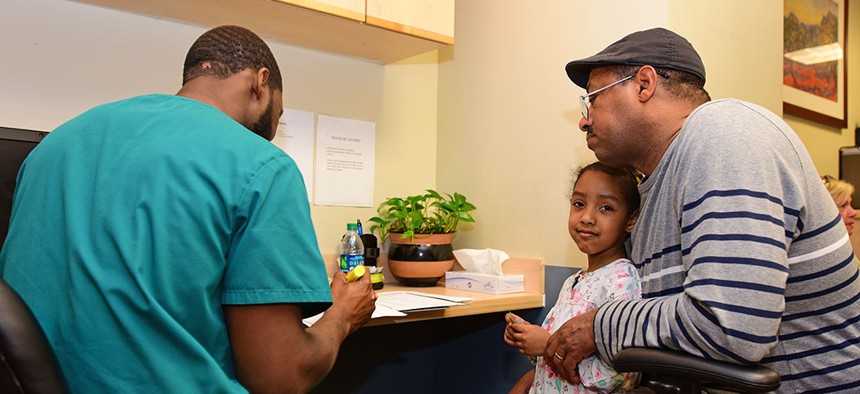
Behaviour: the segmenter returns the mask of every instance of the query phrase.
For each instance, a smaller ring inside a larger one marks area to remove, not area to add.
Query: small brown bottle
[[[384,284],[384,277],[380,270],[377,269],[377,259],[379,255],[379,251],[377,239],[375,235],[371,234],[362,234],[361,239],[364,246],[364,265],[368,267],[371,275],[372,288],[375,290],[379,290],[383,288]]]

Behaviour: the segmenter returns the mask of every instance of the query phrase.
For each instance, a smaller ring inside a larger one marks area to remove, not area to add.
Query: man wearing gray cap
[[[782,379],[781,393],[858,392],[860,383],[860,278],[848,235],[801,140],[779,116],[759,106],[733,99],[711,101],[705,89],[705,68],[697,52],[686,39],[666,29],[658,28],[629,34],[592,57],[567,63],[566,70],[571,80],[589,93],[580,98],[583,117],[578,125],[586,134],[587,144],[601,162],[634,170],[645,176],[640,185],[643,209],[632,235],[631,259],[638,265],[642,279],[643,300],[610,302],[566,323],[550,337],[545,357],[563,379],[578,382],[576,364],[595,352],[608,361],[624,347],[648,347],[681,350],[697,356],[748,365],[760,363],[777,371]]]

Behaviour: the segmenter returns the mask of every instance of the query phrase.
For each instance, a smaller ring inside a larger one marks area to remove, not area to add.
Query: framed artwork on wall
[[[847,0],[784,0],[783,95],[783,112],[836,128],[847,128],[847,69],[846,64]]]

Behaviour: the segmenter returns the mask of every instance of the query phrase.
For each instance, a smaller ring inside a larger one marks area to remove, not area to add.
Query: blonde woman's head
[[[822,180],[827,189],[838,208],[849,235],[853,233],[854,220],[856,213],[852,206],[852,199],[854,191],[854,186],[846,181],[840,180],[828,175],[823,175]]]

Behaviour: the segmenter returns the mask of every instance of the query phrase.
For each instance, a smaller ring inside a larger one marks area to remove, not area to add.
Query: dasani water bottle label
[[[348,254],[341,254],[339,262],[340,264],[340,268],[345,274],[357,266],[364,264],[364,255]]]

